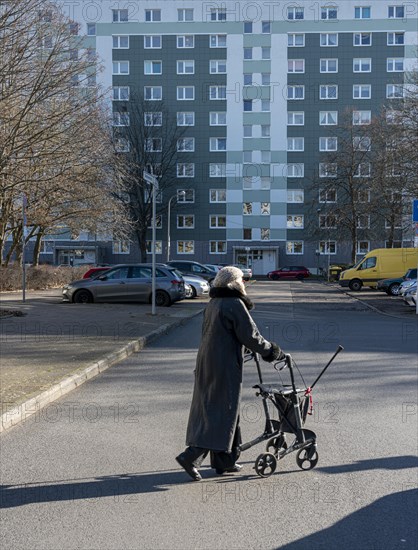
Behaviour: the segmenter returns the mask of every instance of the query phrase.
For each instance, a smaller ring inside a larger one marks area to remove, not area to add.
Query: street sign
[[[155,186],[156,189],[158,189],[158,181],[157,177],[145,171],[143,171],[143,177],[146,182],[154,186]]]
[[[413,222],[417,222],[418,224],[418,199],[414,199],[413,202]]]

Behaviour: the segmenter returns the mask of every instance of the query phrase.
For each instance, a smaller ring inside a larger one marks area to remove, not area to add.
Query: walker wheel
[[[285,436],[281,435],[272,438],[267,442],[266,447],[266,451],[270,453],[273,453],[277,459],[280,452],[280,451],[285,450],[288,448],[285,438]]]
[[[303,470],[309,470],[315,467],[318,461],[318,455],[317,451],[312,449],[312,447],[308,447],[310,448],[305,448],[300,450],[297,454],[296,459],[297,465]]]
[[[274,454],[270,453],[261,453],[257,458],[255,462],[254,468],[259,476],[264,477],[268,477],[274,473],[276,469],[277,465],[277,460]]]

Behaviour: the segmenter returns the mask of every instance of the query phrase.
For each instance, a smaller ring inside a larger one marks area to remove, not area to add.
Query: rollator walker
[[[263,383],[259,355],[253,352],[246,353],[244,363],[254,359],[257,367],[259,383],[252,387],[257,390],[256,395],[261,397],[266,420],[264,433],[249,442],[240,445],[240,451],[244,451],[266,440],[266,451],[258,456],[255,462],[254,468],[257,474],[262,477],[268,477],[274,473],[277,467],[277,462],[292,452],[297,452],[296,462],[300,469],[307,470],[314,468],[318,461],[316,434],[312,431],[303,427],[308,414],[312,414],[312,390],[335,358],[344,349],[340,344],[335,353],[320,373],[311,386],[301,389],[296,387],[294,371],[296,366],[290,354],[286,354],[283,366],[279,366],[283,361],[274,363],[274,368],[279,372],[287,368],[290,374],[291,385],[270,386]],[[270,401],[278,412],[278,420],[271,418],[268,403]],[[286,439],[286,433],[295,435],[293,442],[288,446]]]

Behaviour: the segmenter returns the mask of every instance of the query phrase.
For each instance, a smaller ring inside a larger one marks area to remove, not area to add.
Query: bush
[[[26,271],[26,286],[27,290],[39,290],[59,288],[72,281],[80,279],[87,270],[88,266],[70,267],[62,267],[46,265],[38,266],[27,266]],[[22,266],[15,264],[5,267],[0,267],[0,291],[14,291],[22,289]]]

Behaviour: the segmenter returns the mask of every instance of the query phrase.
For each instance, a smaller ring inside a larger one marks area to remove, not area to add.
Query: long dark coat
[[[210,294],[212,298],[204,313],[201,343],[198,352],[196,365],[194,390],[190,412],[186,438],[186,445],[216,451],[225,451],[230,452],[239,414],[243,369],[243,345],[266,358],[271,352],[272,344],[262,337],[248,310],[252,305],[249,299],[236,290],[213,287]]]

